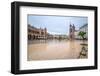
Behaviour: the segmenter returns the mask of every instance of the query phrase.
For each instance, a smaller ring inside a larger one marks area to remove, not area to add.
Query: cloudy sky
[[[71,16],[50,16],[36,15],[28,15],[28,24],[29,24],[38,28],[41,28],[39,27],[43,28],[47,28],[47,31],[51,34],[62,34],[66,35],[67,34],[68,36],[69,30],[69,26],[70,24],[74,24],[76,28],[77,31],[79,28],[80,27],[87,23],[88,23],[88,18],[87,17],[83,17]]]

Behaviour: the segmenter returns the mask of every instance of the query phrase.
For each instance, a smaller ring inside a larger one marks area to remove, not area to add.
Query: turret
[[[73,23],[73,31],[75,31],[75,27]]]

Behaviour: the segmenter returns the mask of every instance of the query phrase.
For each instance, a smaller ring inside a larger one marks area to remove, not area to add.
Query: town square
[[[65,16],[67,17],[55,16],[45,16],[39,15],[41,16],[35,15],[29,15],[28,18],[28,42],[27,59],[28,61],[37,60],[50,60],[67,59],[83,59],[88,58],[88,21],[87,17],[73,17]]]

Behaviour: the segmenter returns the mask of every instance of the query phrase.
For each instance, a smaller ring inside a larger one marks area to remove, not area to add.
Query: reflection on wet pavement
[[[56,40],[39,40],[41,41],[38,40],[36,41],[32,41],[28,43],[28,61],[35,60],[48,60],[63,59],[78,59],[80,53],[82,49],[82,44],[81,46],[82,41],[78,40],[72,40],[74,41],[66,40],[60,40],[62,41]],[[87,43],[87,42],[88,41],[84,42]],[[85,58],[87,58],[86,56]]]

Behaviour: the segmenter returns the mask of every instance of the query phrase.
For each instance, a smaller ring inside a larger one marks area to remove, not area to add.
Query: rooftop
[[[88,24],[85,24],[78,29],[81,29],[88,26]]]

